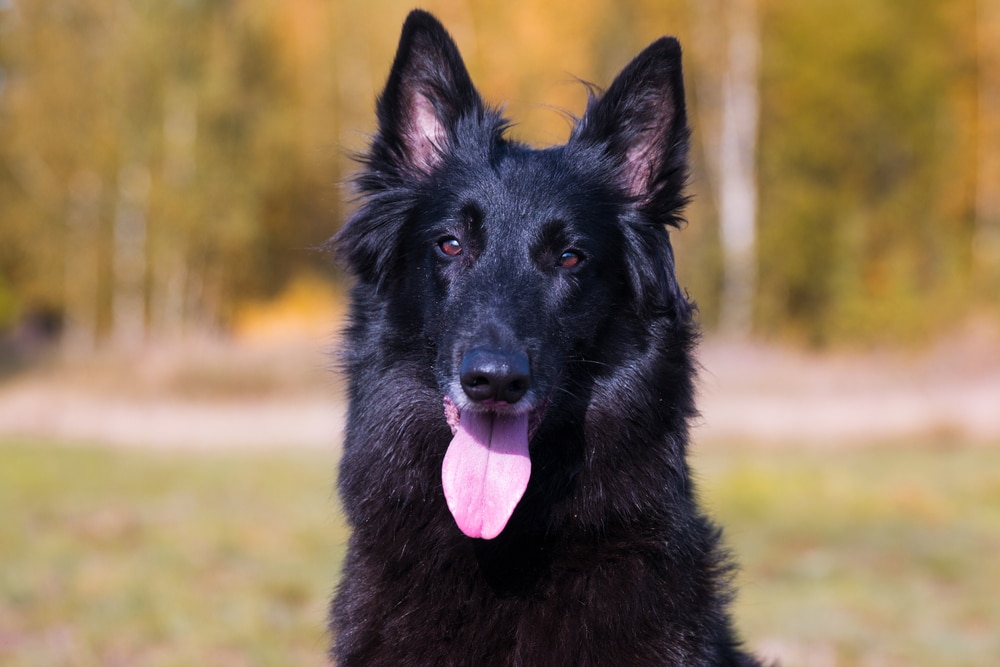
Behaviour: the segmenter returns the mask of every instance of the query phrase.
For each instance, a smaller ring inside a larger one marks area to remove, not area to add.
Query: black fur
[[[754,665],[754,660],[739,651],[727,612],[730,568],[716,527],[699,511],[685,457],[689,421],[695,413],[692,308],[676,281],[667,225],[678,225],[683,207],[688,145],[679,44],[671,38],[657,40],[626,67],[603,96],[594,95],[566,145],[536,151],[506,138],[507,120],[480,100],[451,38],[431,15],[416,10],[407,19],[386,88],[377,102],[379,128],[357,179],[362,205],[331,244],[356,277],[344,357],[351,401],[339,483],[343,506],[353,531],[340,587],[332,606],[333,656],[341,666]],[[518,409],[531,410],[531,482],[502,533],[493,540],[467,538],[457,527],[442,493],[442,461],[452,437],[443,404],[446,397],[461,409],[475,409],[456,378],[465,353],[478,346],[521,352],[530,359],[531,384]],[[462,251],[454,257],[442,252],[441,239],[455,239]]]

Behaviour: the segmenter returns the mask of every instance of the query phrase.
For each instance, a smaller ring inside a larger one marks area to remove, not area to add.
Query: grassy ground
[[[0,441],[0,664],[7,666],[325,665],[324,608],[335,581],[346,536],[332,496],[333,454],[310,451],[192,453],[109,450]],[[946,449],[894,447],[832,451],[704,450],[695,460],[707,506],[726,525],[729,542],[743,564],[736,617],[750,644],[789,665],[994,666],[1000,645],[1000,448]]]
[[[726,524],[729,541],[743,565],[737,611],[739,626],[753,644],[780,658],[784,665],[944,666],[997,666],[1000,644],[1000,448],[955,449],[894,447],[846,450],[709,453],[696,459],[708,507]]]
[[[325,603],[335,585],[346,534],[335,511],[332,488],[334,456],[299,450],[289,452],[190,454],[111,450],[3,443],[0,447],[0,646],[0,665],[17,666],[275,666],[325,664]]]

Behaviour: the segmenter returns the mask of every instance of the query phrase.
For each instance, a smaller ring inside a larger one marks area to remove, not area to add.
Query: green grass
[[[337,514],[333,491],[335,463],[332,453],[300,452],[185,454],[0,443],[0,663],[5,666],[161,666],[325,665],[325,607],[338,575],[346,534]]]
[[[846,450],[709,452],[696,459],[707,507],[725,523],[727,537],[742,566],[736,614],[738,624],[752,645],[769,647],[786,665],[995,666],[1000,655],[1000,448],[953,449],[896,447]]]
[[[194,453],[116,450],[0,441],[0,664],[7,666],[325,665],[325,606],[336,581],[346,535],[333,497],[334,454],[304,451]],[[707,506],[726,527],[727,540],[742,564],[736,619],[750,645],[784,657],[784,665],[993,666],[1000,650],[1000,449],[879,448],[844,451],[771,451],[704,448],[694,460]]]

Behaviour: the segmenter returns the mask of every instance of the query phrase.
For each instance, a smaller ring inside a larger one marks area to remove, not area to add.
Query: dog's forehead
[[[477,170],[470,184],[469,193],[488,216],[505,219],[537,219],[557,217],[572,218],[587,196],[587,187],[578,173],[567,165],[560,149],[542,149],[518,148],[508,152],[487,169]]]

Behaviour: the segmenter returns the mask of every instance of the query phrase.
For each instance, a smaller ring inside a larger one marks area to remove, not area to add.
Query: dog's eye
[[[582,256],[579,252],[572,250],[567,250],[560,255],[557,263],[560,268],[568,269],[576,267],[582,260]]]
[[[462,246],[460,242],[457,238],[448,236],[443,238],[438,241],[438,247],[445,255],[453,257],[462,253]]]

